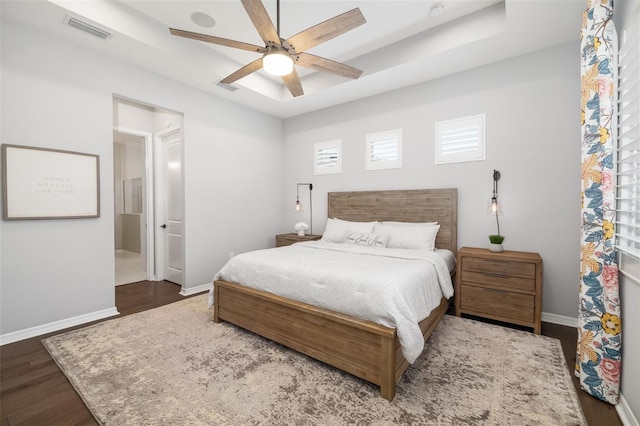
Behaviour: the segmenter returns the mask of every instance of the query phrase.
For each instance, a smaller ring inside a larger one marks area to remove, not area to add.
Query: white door
[[[180,129],[172,129],[157,135],[159,136],[161,158],[159,170],[161,175],[157,198],[159,202],[159,219],[157,223],[161,236],[158,240],[162,242],[157,254],[160,258],[162,279],[183,285],[184,255],[184,239],[182,173],[182,142]]]

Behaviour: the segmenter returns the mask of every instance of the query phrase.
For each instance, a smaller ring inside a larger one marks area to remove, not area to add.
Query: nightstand
[[[455,290],[455,314],[459,317],[462,313],[534,328],[536,334],[541,334],[542,277],[543,273],[543,261],[538,253],[511,251],[495,253],[486,249],[463,247],[458,251],[457,258]]]
[[[276,235],[275,241],[276,247],[287,246],[299,242],[319,240],[323,236],[319,235],[308,234],[303,236],[298,236],[297,233],[288,233]]]

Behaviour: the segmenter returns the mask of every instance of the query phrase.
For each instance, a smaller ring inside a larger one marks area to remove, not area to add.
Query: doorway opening
[[[141,281],[170,281],[183,286],[184,279],[183,196],[184,168],[182,164],[183,153],[182,134],[183,114],[123,98],[114,96],[113,100],[114,112],[114,198],[115,286]]]
[[[147,280],[147,222],[145,213],[147,188],[145,176],[145,154],[146,137],[119,131],[114,131],[113,137],[114,145],[114,164],[115,250],[115,285],[120,285]]]

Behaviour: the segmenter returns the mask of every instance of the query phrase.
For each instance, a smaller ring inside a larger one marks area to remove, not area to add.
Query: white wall
[[[100,186],[101,217],[97,219],[0,222],[1,241],[0,280],[0,335],[6,334],[114,307],[114,280],[113,95],[117,94],[184,113],[184,149],[186,229],[186,289],[207,283],[228,258],[230,251],[239,252],[273,245],[273,235],[282,225],[282,132],[280,120],[242,107],[76,46],[4,19],[1,26],[2,142],[46,147],[99,154],[101,167]]]
[[[539,252],[544,260],[544,312],[575,318],[577,314],[578,296],[580,195],[579,46],[577,42],[373,97],[286,120],[284,127],[285,148],[284,157],[285,172],[284,181],[285,208],[295,200],[295,182],[310,182],[314,184],[314,203],[315,233],[321,233],[326,222],[326,195],[328,191],[452,187],[459,189],[458,246],[488,247],[488,235],[496,232],[495,220],[484,213],[492,192],[492,173],[494,168],[500,170],[499,196],[504,205],[504,216],[500,218],[501,232],[506,236],[505,249]],[[487,161],[434,165],[434,122],[480,113],[486,113]],[[365,171],[365,134],[398,128],[403,128],[403,166],[400,170]],[[343,174],[313,176],[313,143],[342,138],[343,154]],[[297,218],[289,214],[283,230],[291,230]]]
[[[640,370],[636,364],[640,350],[640,333],[639,329],[640,321],[640,285],[625,277],[620,275],[620,286],[622,329],[622,349],[623,353],[621,387],[621,392],[636,421],[640,423]],[[640,18],[640,0],[617,1],[614,6],[614,19],[620,42],[620,48],[624,43],[622,35],[624,30],[633,26],[638,27]]]

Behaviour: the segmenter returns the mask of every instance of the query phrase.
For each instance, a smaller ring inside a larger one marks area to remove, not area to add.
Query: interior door
[[[163,234],[162,239],[162,274],[164,279],[181,285],[183,284],[184,255],[184,235],[182,173],[182,141],[180,129],[174,129],[160,135],[162,156],[161,167],[162,181],[160,198],[161,202],[162,219],[158,223]]]

